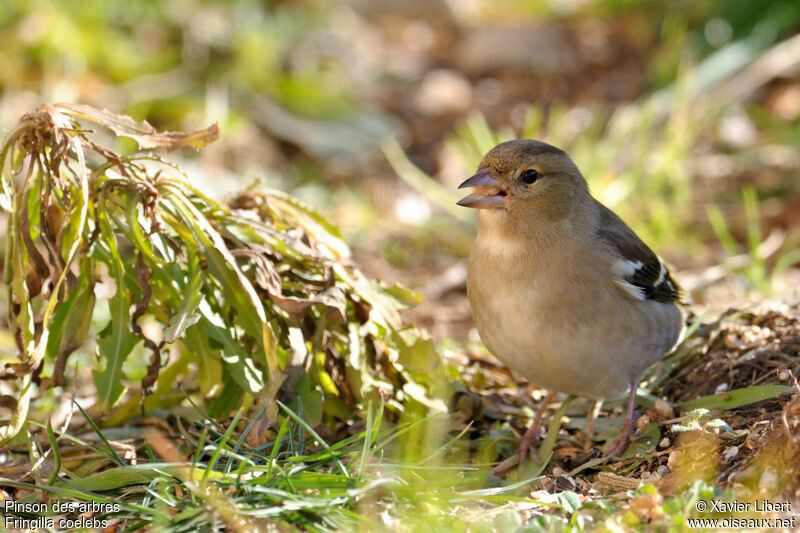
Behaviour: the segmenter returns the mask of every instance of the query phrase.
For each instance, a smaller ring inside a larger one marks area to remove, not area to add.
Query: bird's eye
[[[529,185],[534,183],[538,177],[538,172],[534,169],[529,169],[522,173],[522,179],[524,183]]]

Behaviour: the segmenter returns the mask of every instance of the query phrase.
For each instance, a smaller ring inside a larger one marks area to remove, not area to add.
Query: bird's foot
[[[519,464],[522,464],[528,456],[537,457],[537,447],[540,437],[543,415],[549,405],[556,397],[556,393],[550,391],[543,399],[538,409],[533,422],[526,431],[522,438],[517,452],[519,456]]]
[[[532,424],[531,426],[522,437],[517,453],[519,456],[519,463],[522,464],[528,456],[532,457],[536,457],[537,453],[537,448],[540,438],[540,432],[541,428],[540,424]]]
[[[492,476],[501,476],[510,470],[518,464],[519,459],[519,455],[515,453],[496,465],[490,472]]]
[[[633,440],[630,430],[623,429],[622,433],[619,436],[612,444],[610,448],[605,452],[604,457],[608,458],[612,458],[617,457],[623,453],[627,447],[629,443]]]
[[[491,474],[497,476],[504,474],[516,465],[523,465],[528,457],[533,458],[538,461],[538,453],[537,448],[540,437],[540,432],[541,428],[540,424],[534,423],[528,429],[521,439],[520,444],[516,452],[498,464],[492,469]]]
[[[631,385],[628,402],[625,420],[623,422],[620,434],[603,456],[607,458],[612,458],[621,455],[625,450],[634,432],[635,417],[634,414],[636,390],[638,386],[638,381],[633,381]]]
[[[517,464],[522,465],[528,457],[532,457],[538,461],[538,453],[537,448],[540,437],[543,416],[545,411],[557,394],[553,392],[549,392],[542,401],[538,409],[533,422],[522,437],[517,451],[493,468],[491,473],[494,475],[501,475]]]

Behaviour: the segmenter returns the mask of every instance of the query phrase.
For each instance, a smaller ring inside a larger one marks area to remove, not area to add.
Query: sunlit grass
[[[786,235],[782,232],[778,232],[765,239],[761,229],[761,219],[758,194],[754,187],[746,186],[741,190],[742,204],[745,215],[746,242],[744,248],[746,252],[742,255],[742,248],[735,238],[720,208],[714,204],[707,206],[708,219],[716,236],[729,258],[723,264],[732,274],[742,276],[751,287],[764,294],[773,293],[775,282],[793,265],[800,262],[800,250],[788,239],[796,239],[797,234]]]

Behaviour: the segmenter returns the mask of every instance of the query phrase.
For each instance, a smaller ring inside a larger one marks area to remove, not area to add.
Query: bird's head
[[[588,196],[588,188],[585,180],[566,152],[544,142],[533,140],[514,140],[500,144],[488,152],[481,161],[477,173],[462,183],[459,188],[474,187],[473,193],[459,201],[458,205],[486,210],[522,223],[540,224],[559,220],[569,215],[576,206]]]

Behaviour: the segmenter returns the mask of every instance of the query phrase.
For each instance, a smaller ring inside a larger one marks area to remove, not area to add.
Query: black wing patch
[[[626,276],[625,281],[642,290],[645,298],[663,302],[673,302],[681,299],[681,291],[665,264],[654,255],[653,256],[654,261],[643,264],[635,269],[632,275]]]
[[[598,203],[601,209],[601,221],[598,237],[605,242],[620,255],[614,272],[619,277],[613,281],[630,297],[643,300],[647,299],[663,302],[676,302],[681,300],[683,296],[681,289],[670,273],[668,268],[620,218],[610,210]]]

